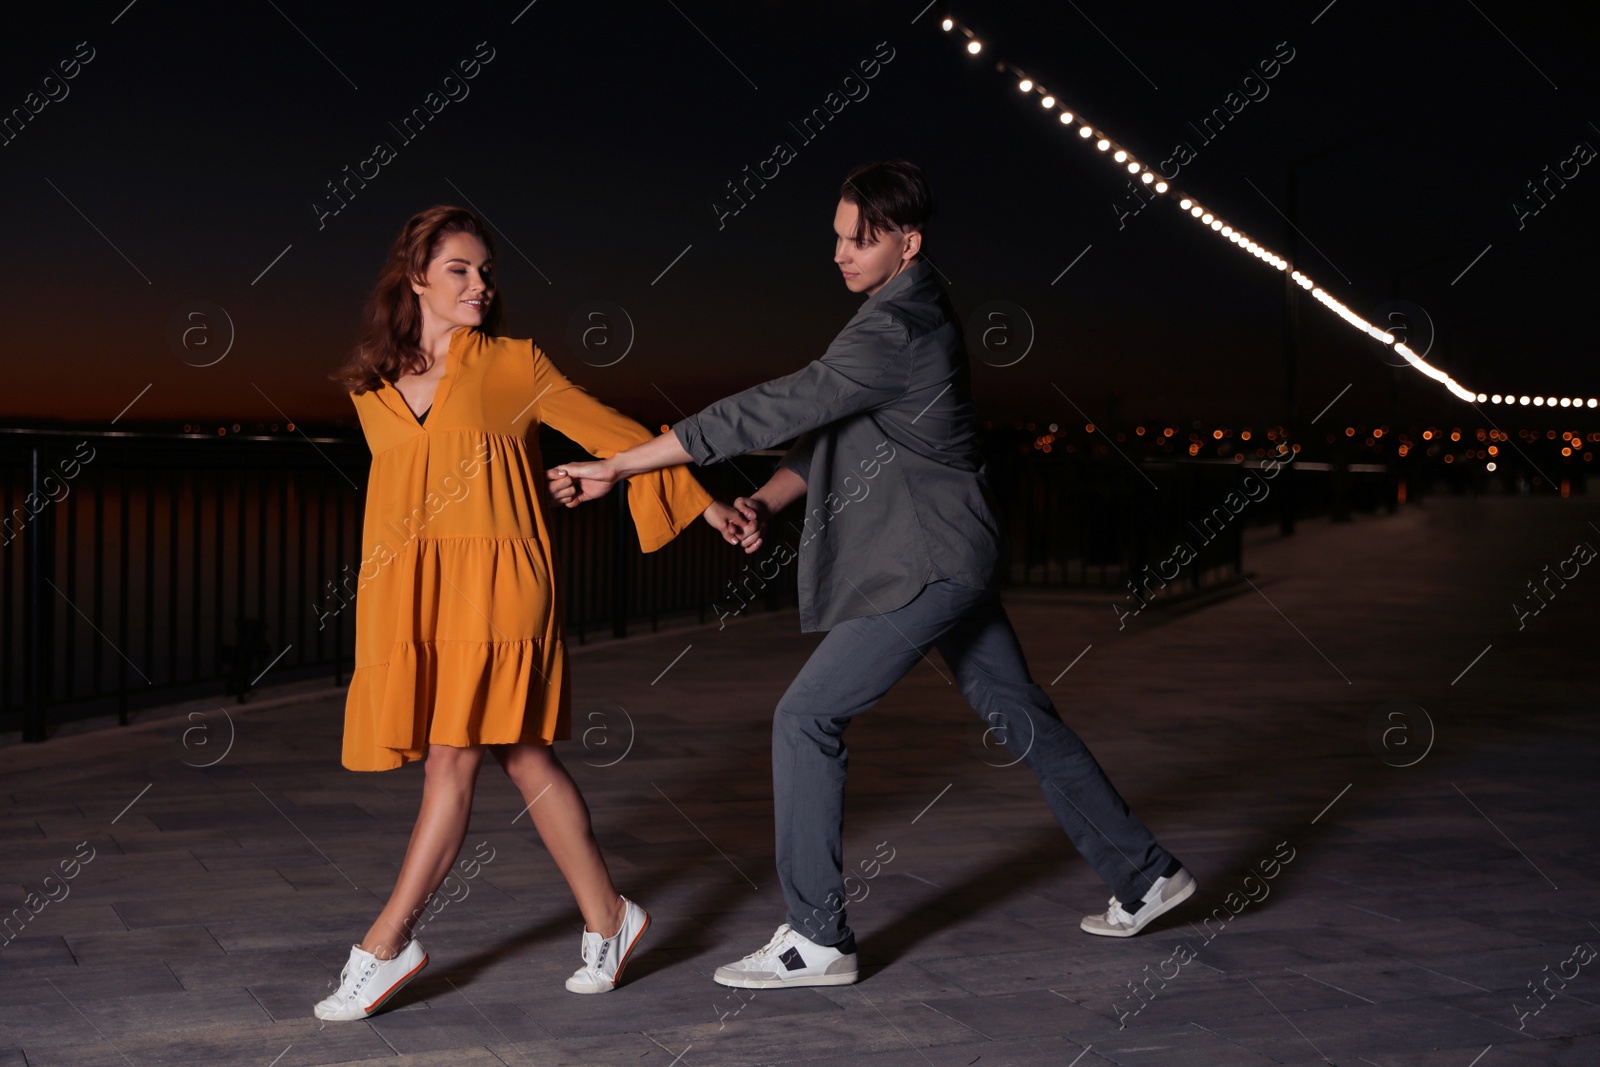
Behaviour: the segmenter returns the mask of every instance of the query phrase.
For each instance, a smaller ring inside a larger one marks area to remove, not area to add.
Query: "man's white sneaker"
[[[1157,878],[1141,900],[1123,904],[1114,896],[1110,898],[1108,910],[1103,914],[1084,916],[1079,926],[1086,932],[1101,936],[1128,937],[1138,933],[1150,922],[1190,897],[1196,889],[1196,882],[1187,870],[1181,867],[1171,875]]]
[[[571,992],[585,994],[606,992],[615,988],[626,962],[638,941],[650,924],[650,918],[644,910],[626,897],[621,897],[625,906],[623,921],[617,933],[608,939],[598,933],[585,930],[582,935],[581,950],[584,965],[566,980],[565,986]]]
[[[354,946],[341,974],[340,986],[335,992],[314,1006],[314,1014],[320,1019],[332,1021],[348,1021],[368,1018],[428,964],[428,957],[419,942],[413,939],[391,960],[379,960],[372,954]]]
[[[778,928],[773,937],[766,945],[737,962],[719,967],[714,974],[715,981],[726,986],[742,988],[773,988],[789,986],[823,986],[855,983],[858,976],[856,953],[845,954],[832,947],[819,945],[802,936],[786,923]]]

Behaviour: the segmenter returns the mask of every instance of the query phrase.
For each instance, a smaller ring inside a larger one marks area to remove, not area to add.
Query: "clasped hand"
[[[547,488],[551,499],[560,506],[570,508],[587,501],[601,498],[609,492],[621,478],[606,459],[571,463],[547,471]],[[727,543],[741,547],[747,554],[756,552],[762,546],[764,530],[770,516],[764,502],[739,496],[731,505],[714,500],[701,515]]]

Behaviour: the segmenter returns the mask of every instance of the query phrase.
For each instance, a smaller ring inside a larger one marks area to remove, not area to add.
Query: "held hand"
[[[568,506],[569,502],[578,495],[578,489],[573,479],[560,469],[547,470],[547,491],[550,498],[554,503],[560,506]]]
[[[746,515],[733,507],[718,501],[713,501],[701,515],[718,533],[730,545],[743,545],[751,532]]]
[[[740,543],[747,554],[753,553],[760,549],[764,542],[764,530],[770,519],[770,510],[765,502],[757,498],[738,497],[734,502],[734,506],[744,518],[745,531]]]
[[[576,492],[564,502],[566,507],[573,507],[580,503],[601,498],[609,492],[621,478],[607,460],[597,460],[566,464],[547,473],[553,480],[559,477],[570,477],[576,484]]]

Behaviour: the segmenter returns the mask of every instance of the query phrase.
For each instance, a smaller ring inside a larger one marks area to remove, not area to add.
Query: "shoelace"
[[[598,941],[592,941],[587,935],[582,939],[581,952],[584,964],[583,970],[589,974],[598,977],[599,973],[598,967],[600,950],[598,946],[603,946],[605,938]],[[591,946],[596,946],[592,950]]]
[[[581,941],[581,954],[584,964],[582,970],[597,978],[604,977],[600,969],[605,963],[607,942],[620,938],[626,925],[626,917],[623,924],[612,938],[606,938],[586,930]],[[620,941],[617,954],[621,954]]]
[[[1131,924],[1135,921],[1133,915],[1124,908],[1114,895],[1109,901],[1108,918],[1114,923]]]
[[[791,925],[785,923],[779,927],[772,939],[764,947],[746,955],[743,959],[747,961],[756,961],[764,957],[770,956],[792,931]]]
[[[350,964],[348,960],[341,971],[340,987],[336,994],[342,999],[348,999],[357,995],[367,982],[376,972],[378,961],[374,960],[356,979],[353,985],[349,984],[349,970]]]

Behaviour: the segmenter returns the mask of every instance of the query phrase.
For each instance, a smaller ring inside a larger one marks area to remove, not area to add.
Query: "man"
[[[772,748],[777,862],[789,916],[765,947],[716,971],[716,982],[745,989],[853,983],[859,973],[853,936],[845,920],[841,842],[847,751],[842,735],[851,718],[873,706],[932,647],[939,651],[968,702],[1006,737],[1037,776],[1050,807],[1076,847],[1114,891],[1107,911],[1082,919],[1082,930],[1104,936],[1130,936],[1195,892],[1195,881],[1133,815],[1082,742],[1060,719],[1046,694],[1033,682],[995,586],[1002,546],[975,434],[969,368],[960,328],[932,267],[920,254],[934,201],[920,169],[907,162],[861,166],[845,180],[834,221],[836,262],[847,288],[869,297],[823,355],[801,370],[716,402],[655,439],[604,460],[564,466],[582,490],[568,506],[603,495],[620,479],[691,460],[704,465],[797,438],[768,483],[736,504],[748,522],[727,536],[754,551],[768,518],[805,495],[807,512],[800,548],[799,603],[802,632],[829,631],[776,708]]]

